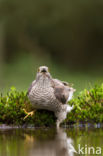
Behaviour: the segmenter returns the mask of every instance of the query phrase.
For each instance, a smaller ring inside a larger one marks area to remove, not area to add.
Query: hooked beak
[[[46,73],[47,72],[46,69],[44,69],[40,72]]]
[[[41,73],[46,73],[47,71],[44,67],[41,71]]]

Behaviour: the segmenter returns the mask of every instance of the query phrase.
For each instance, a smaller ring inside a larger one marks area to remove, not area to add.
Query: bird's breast
[[[29,93],[29,98],[33,106],[39,109],[46,109],[51,110],[55,109],[56,99],[55,97],[53,88],[49,86],[48,87],[44,86],[46,87],[40,87],[36,86],[32,88],[30,94]]]

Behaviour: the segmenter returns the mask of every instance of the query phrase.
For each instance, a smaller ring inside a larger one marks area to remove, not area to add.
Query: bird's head
[[[49,72],[49,70],[47,66],[40,66],[37,71],[37,79],[42,78],[50,78],[51,76]]]
[[[40,73],[44,74],[49,72],[49,71],[47,66],[40,66],[38,69],[38,73]]]

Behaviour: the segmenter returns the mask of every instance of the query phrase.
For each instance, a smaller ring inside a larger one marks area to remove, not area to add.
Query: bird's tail
[[[69,106],[68,104],[67,108],[67,112],[69,112],[75,107],[73,106]]]

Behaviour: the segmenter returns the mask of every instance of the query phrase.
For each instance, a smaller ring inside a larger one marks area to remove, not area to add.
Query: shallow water
[[[71,128],[67,129],[58,129],[60,130],[52,129],[8,129],[0,130],[0,156],[67,156],[86,155],[84,156],[90,155],[88,156],[97,155],[102,156],[103,154],[103,129],[101,128],[91,128],[87,129],[83,128],[82,129],[78,128]],[[83,151],[78,151],[81,149]],[[74,153],[77,152],[79,153]]]

